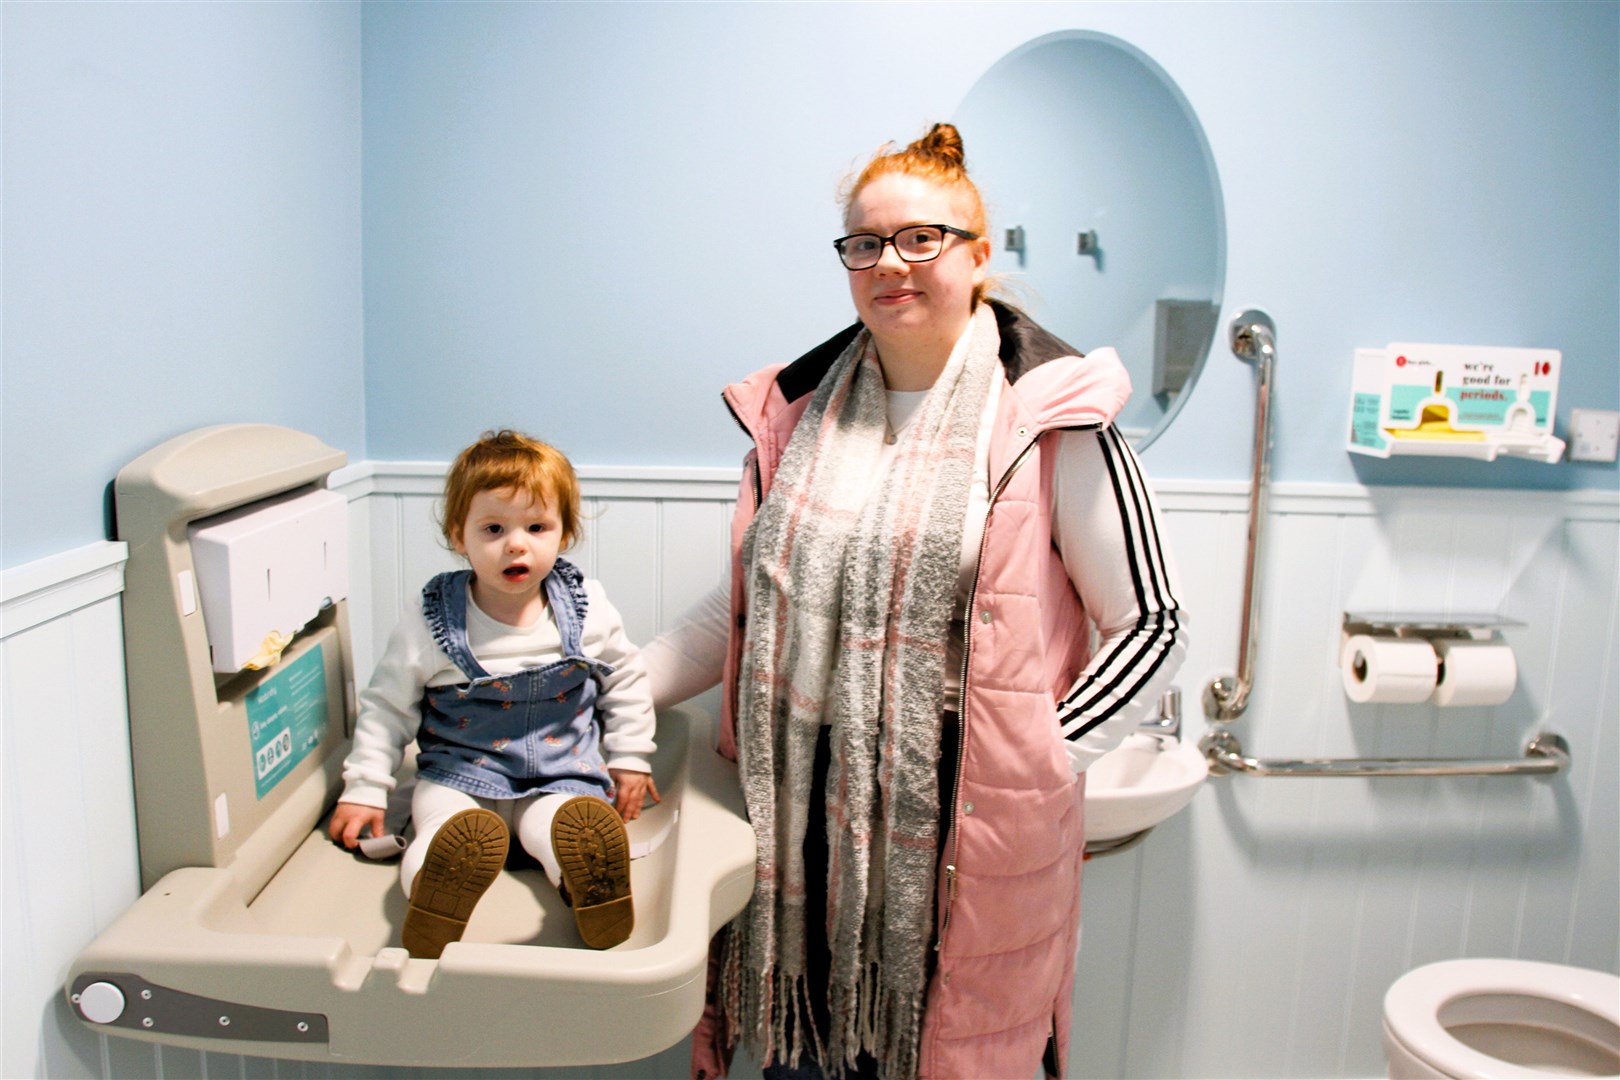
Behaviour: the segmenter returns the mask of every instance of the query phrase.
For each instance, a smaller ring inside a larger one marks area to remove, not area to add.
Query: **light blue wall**
[[[360,184],[360,9],[351,4],[84,4],[8,2],[0,6],[4,38],[4,317],[0,375],[4,512],[0,565],[11,567],[101,539],[104,491],[119,467],[160,441],[195,427],[227,421],[270,421],[310,431],[357,458],[364,458]]]
[[[1620,24],[1615,3],[1486,4],[368,5],[365,12],[368,451],[378,459],[445,459],[482,427],[511,422],[553,439],[582,463],[733,465],[744,443],[716,400],[718,387],[765,362],[790,359],[853,317],[828,241],[839,228],[833,190],[848,168],[886,138],[906,139],[956,110],[976,80],[1007,51],[1040,34],[1078,27],[1116,36],[1145,51],[1176,81],[1207,129],[1227,212],[1226,316],[1248,304],[1266,307],[1279,324],[1277,480],[1562,488],[1615,486],[1615,466],[1353,461],[1344,449],[1352,350],[1402,340],[1559,347],[1565,354],[1558,427],[1573,407],[1620,408],[1620,147]],[[1173,429],[1146,456],[1155,477],[1245,479],[1250,469],[1251,371],[1220,347]]]
[[[718,387],[763,362],[791,358],[852,316],[841,274],[829,251],[838,181],[876,145],[953,114],[975,81],[1006,52],[1042,34],[1079,27],[1123,38],[1162,65],[1202,120],[1217,164],[1227,213],[1226,306],[1263,305],[1279,322],[1278,480],[1613,488],[1615,466],[1362,461],[1342,450],[1352,349],[1402,339],[1561,347],[1567,358],[1559,407],[1620,408],[1620,147],[1620,20],[1615,3],[1390,5],[946,4],[937,5],[393,4],[4,4],[3,518],[0,565],[13,566],[100,538],[104,487],[121,464],[161,439],[201,424],[250,418],[304,427],[359,458],[443,460],[482,427],[511,422],[551,437],[583,464],[734,465],[743,443],[717,402]],[[1234,480],[1249,474],[1250,371],[1219,349],[1173,430],[1147,453],[1156,477]]]

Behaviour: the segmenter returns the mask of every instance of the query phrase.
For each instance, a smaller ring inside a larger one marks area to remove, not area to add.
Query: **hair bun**
[[[933,157],[955,169],[964,169],[965,153],[960,134],[953,124],[936,122],[926,134],[911,144],[907,149],[911,153]]]

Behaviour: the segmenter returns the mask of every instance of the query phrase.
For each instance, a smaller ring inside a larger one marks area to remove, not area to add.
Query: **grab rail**
[[[1556,733],[1543,732],[1530,739],[1524,747],[1524,758],[1516,760],[1357,758],[1329,759],[1258,759],[1244,756],[1241,744],[1228,729],[1209,732],[1199,743],[1214,774],[1236,772],[1264,776],[1318,777],[1324,776],[1405,777],[1538,775],[1553,775],[1567,770],[1571,760],[1568,742]]]
[[[1548,775],[1564,771],[1570,764],[1569,743],[1556,733],[1542,732],[1528,741],[1522,760],[1357,758],[1337,759],[1260,759],[1245,756],[1237,737],[1225,726],[1243,715],[1254,687],[1260,608],[1259,574],[1270,471],[1272,377],[1275,359],[1275,324],[1263,310],[1246,309],[1233,318],[1228,331],[1233,355],[1256,365],[1256,412],[1252,482],[1249,497],[1243,607],[1237,674],[1213,679],[1203,691],[1206,716],[1216,727],[1199,742],[1212,774],[1242,773],[1260,776],[1358,776],[1362,777]]]
[[[1230,343],[1234,355],[1256,364],[1256,414],[1252,480],[1249,494],[1247,548],[1244,578],[1244,606],[1240,631],[1238,671],[1234,677],[1219,677],[1207,685],[1204,696],[1206,714],[1215,722],[1227,723],[1243,715],[1254,685],[1254,672],[1259,630],[1260,593],[1258,576],[1269,484],[1269,452],[1271,440],[1271,388],[1275,354],[1275,326],[1269,315],[1257,308],[1242,311],[1230,324]]]

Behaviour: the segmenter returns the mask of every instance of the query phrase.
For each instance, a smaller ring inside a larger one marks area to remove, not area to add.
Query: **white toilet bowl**
[[[1391,1078],[1489,1078],[1604,1077],[1620,1075],[1620,977],[1603,972],[1539,962],[1504,959],[1465,959],[1435,963],[1418,968],[1397,979],[1384,997],[1384,1044]]]

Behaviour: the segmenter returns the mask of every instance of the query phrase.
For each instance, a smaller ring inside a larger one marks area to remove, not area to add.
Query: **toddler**
[[[634,928],[625,824],[638,816],[646,800],[659,798],[650,773],[655,719],[643,662],[600,586],[559,555],[579,537],[579,491],[573,468],[560,451],[516,432],[487,433],[458,456],[446,481],[442,525],[447,542],[471,567],[435,576],[396,627],[361,702],[352,749],[343,766],[345,789],[330,821],[330,836],[348,848],[356,847],[363,829],[381,836],[387,798],[409,741],[419,741],[418,779],[411,806],[417,835],[402,857],[401,883],[409,902],[401,942],[413,957],[437,958],[447,944],[461,938],[473,908],[504,865],[511,830],[570,903],[584,943],[599,950],[622,943]]]

